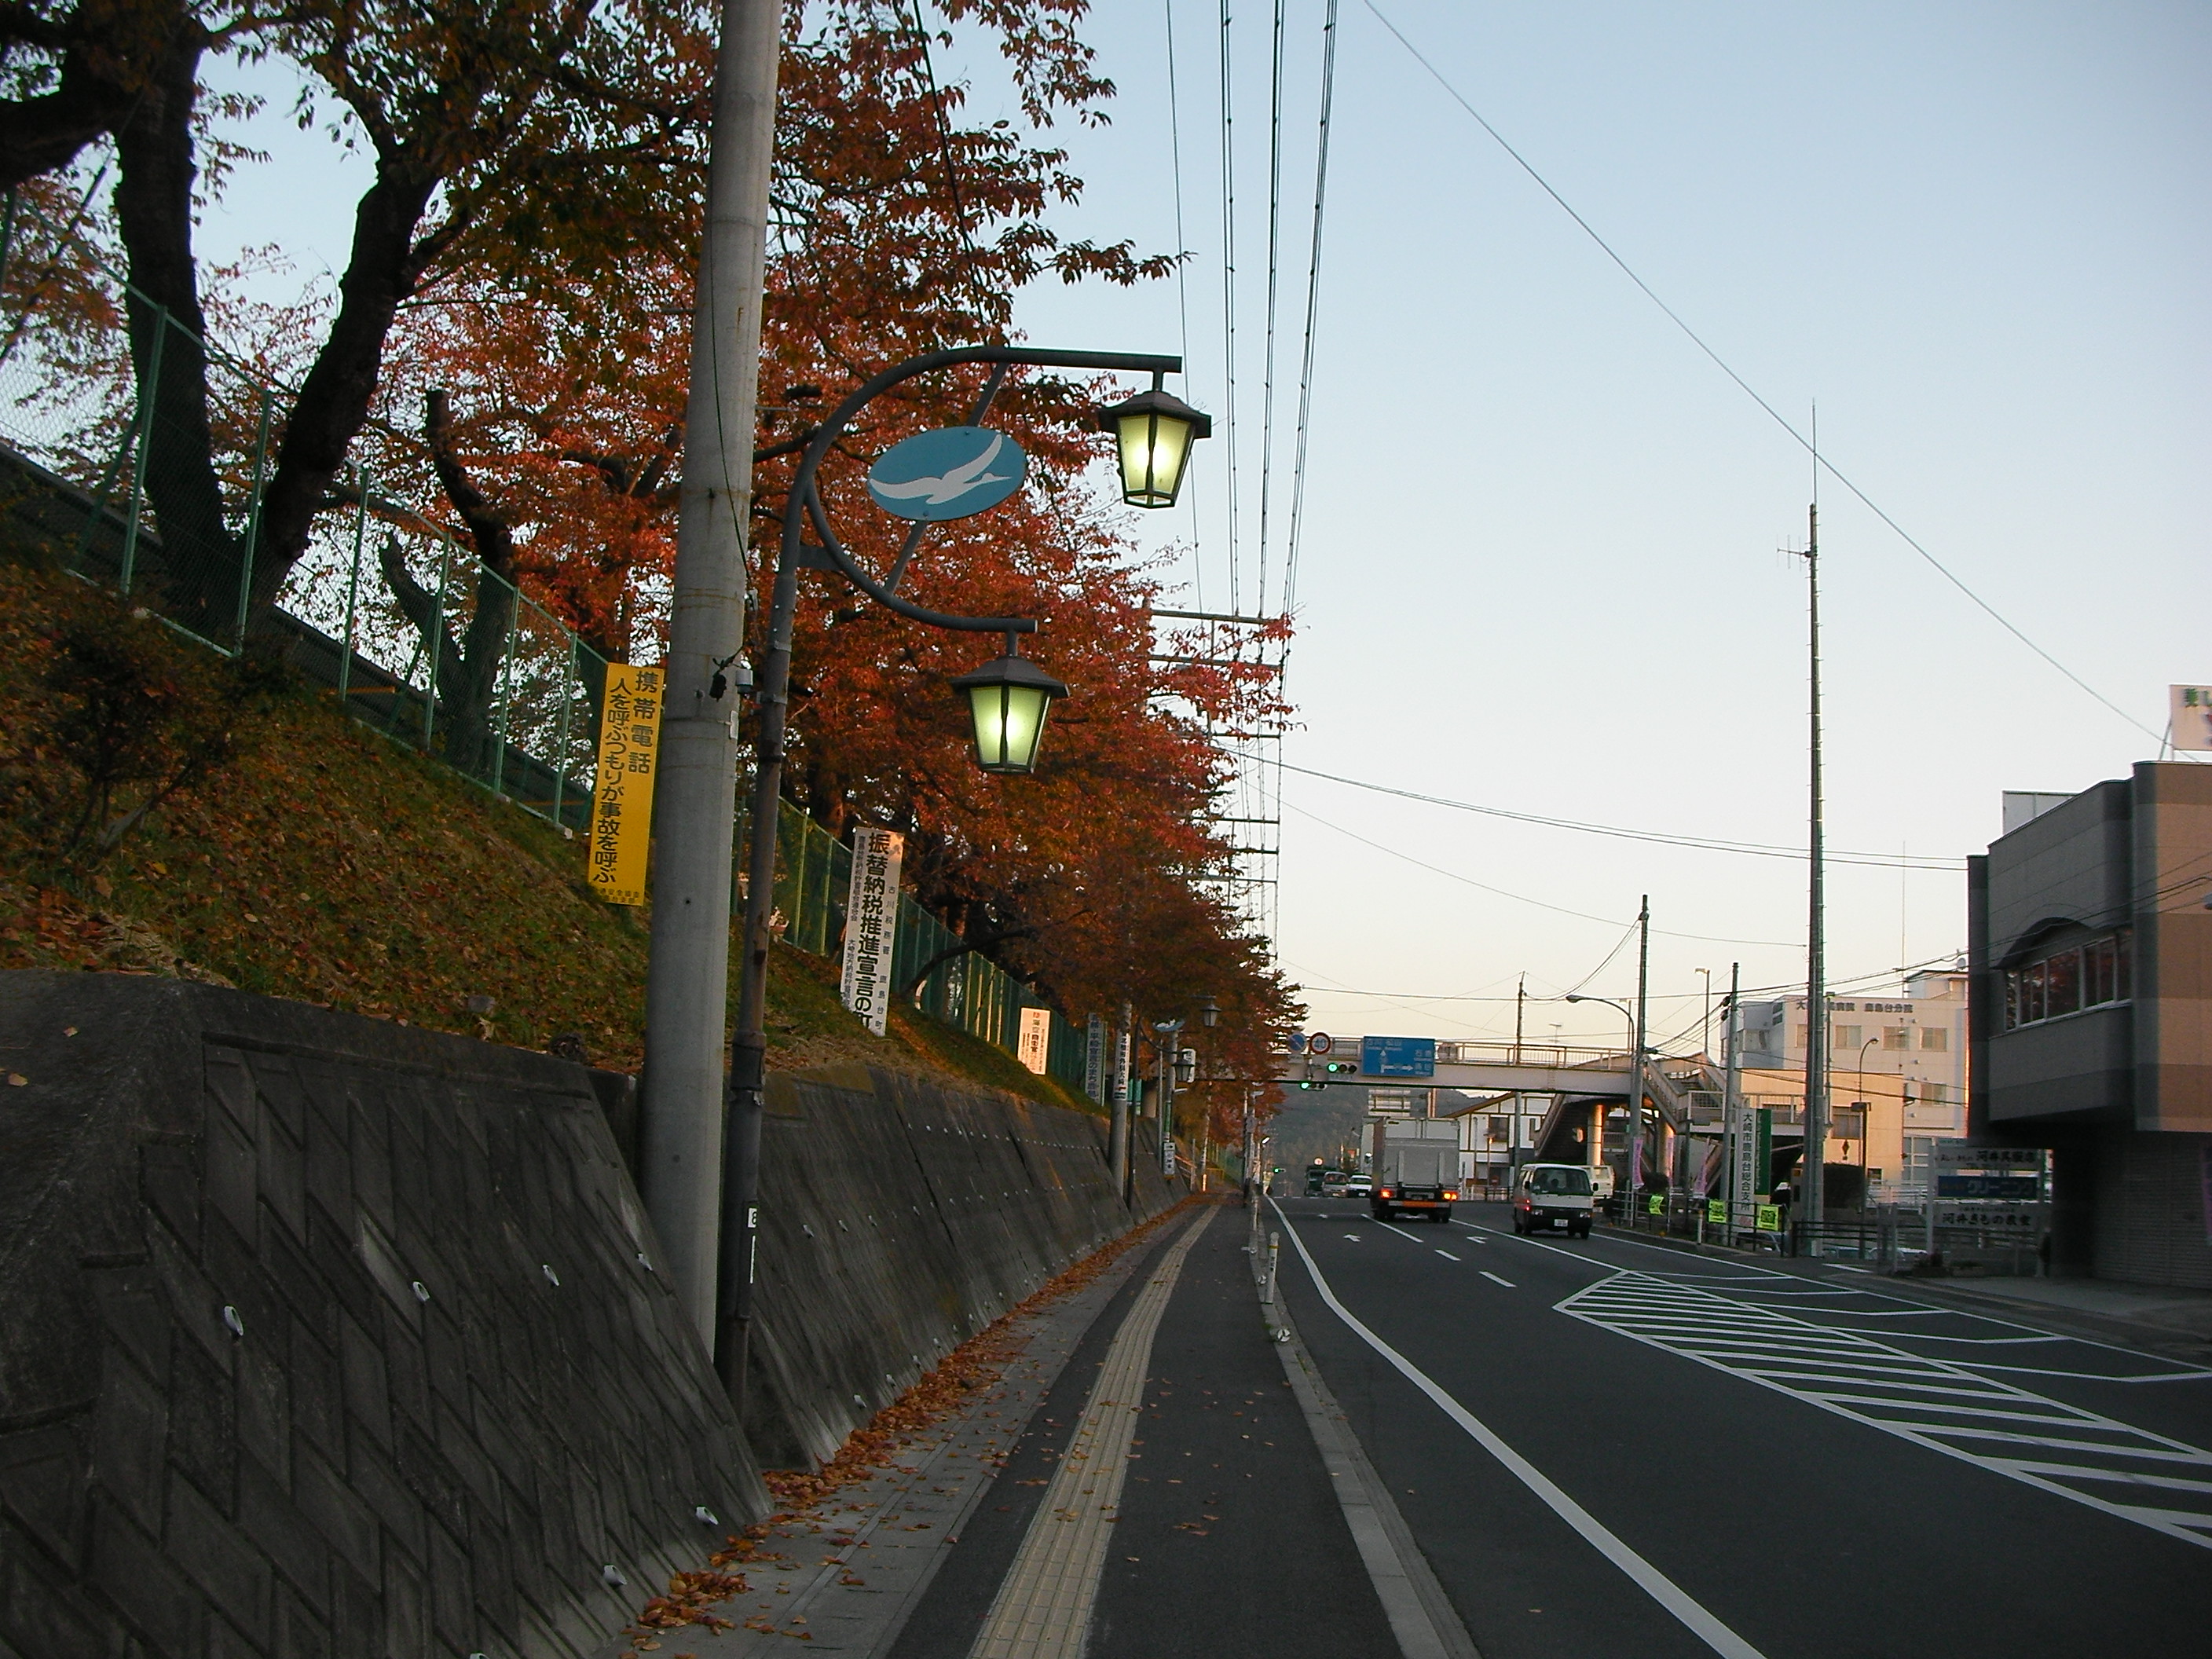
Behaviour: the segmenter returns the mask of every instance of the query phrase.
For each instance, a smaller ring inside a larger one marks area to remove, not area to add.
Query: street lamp
[[[1627,1153],[1626,1194],[1623,1200],[1623,1212],[1632,1227],[1636,1225],[1635,1207],[1640,1181],[1641,1138],[1642,1055],[1635,1015],[1625,1004],[1611,999],[1580,994],[1568,994],[1565,1000],[1570,1003],[1594,1002],[1613,1007],[1628,1023],[1630,1030],[1630,1063],[1628,1081],[1626,1150]],[[1602,1133],[1595,1138],[1601,1148]]]
[[[1007,645],[1000,660],[952,682],[970,708],[978,763],[986,770],[1019,775],[1032,769],[1051,700],[1067,688],[1018,655],[1016,639],[1039,628],[1035,618],[951,616],[915,605],[896,592],[927,522],[916,522],[896,562],[879,577],[858,563],[836,536],[817,485],[819,469],[856,416],[878,396],[919,375],[963,365],[989,364],[993,370],[967,423],[980,424],[1011,368],[1017,365],[1150,374],[1155,387],[1135,399],[1152,424],[1132,433],[1120,422],[1126,498],[1132,441],[1151,442],[1141,481],[1172,505],[1193,435],[1205,435],[1206,419],[1158,389],[1161,377],[1182,368],[1176,356],[978,346],[924,354],[881,372],[849,393],[807,437],[786,493],[760,673],[739,1003],[732,1043],[722,1176],[714,1361],[732,1399],[742,1405],[752,1309],[758,1221],[759,1152],[765,1088],[766,990],[793,639],[801,569],[834,572],[878,604],[908,619],[949,630],[1001,634]],[[811,526],[817,543],[802,539]]]
[[[1155,374],[1153,387],[1100,413],[1099,428],[1115,434],[1124,502],[1141,508],[1170,507],[1176,501],[1193,441],[1211,436],[1211,418],[1161,389],[1161,375]]]
[[[1007,634],[1005,655],[980,669],[951,680],[951,688],[969,701],[974,730],[975,750],[978,767],[986,773],[1025,775],[1033,772],[1051,702],[1067,694],[1068,687],[1019,655],[1017,635]]]

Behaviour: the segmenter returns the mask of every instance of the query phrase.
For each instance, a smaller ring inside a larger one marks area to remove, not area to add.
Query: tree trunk
[[[128,331],[142,413],[151,412],[143,483],[159,544],[158,559],[148,550],[146,565],[173,619],[209,640],[227,642],[235,623],[243,547],[226,527],[208,410],[208,366],[191,240],[197,69],[209,38],[196,19],[181,17],[125,122],[117,130],[118,180],[114,195],[118,226],[129,257]]]

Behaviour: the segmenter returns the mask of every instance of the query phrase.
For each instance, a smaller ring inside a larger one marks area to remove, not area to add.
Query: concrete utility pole
[[[1639,942],[1638,990],[1633,1024],[1628,1096],[1626,1200],[1630,1225],[1640,1225],[1640,1191],[1644,1130],[1644,1060],[1648,1028],[1647,1024],[1650,911],[1647,894],[1642,899],[1638,918]]]
[[[744,638],[745,567],[781,21],[780,0],[724,0],[714,92],[705,234],[697,279],[664,716],[655,799],[651,948],[641,1109],[641,1192],[676,1292],[710,1350],[714,1341],[726,1102],[724,1070],[740,653]]]
[[[1809,869],[1808,969],[1808,1030],[1802,1171],[1798,1194],[1798,1215],[1817,1224],[1824,1212],[1824,1158],[1829,1115],[1830,1026],[1825,983],[1825,884],[1823,776],[1818,569],[1818,500],[1808,509],[1808,544],[1806,557],[1808,578],[1809,700]],[[1812,1254],[1819,1254],[1816,1237]]]
[[[1109,1152],[1116,1190],[1127,1203],[1130,1195],[1131,1168],[1131,1096],[1135,1065],[1134,1012],[1130,1004],[1124,1002],[1115,1040],[1110,1124]]]

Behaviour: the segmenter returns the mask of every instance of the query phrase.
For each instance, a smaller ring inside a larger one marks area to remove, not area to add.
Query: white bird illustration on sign
[[[869,487],[874,493],[890,499],[903,500],[921,497],[929,505],[945,504],[985,485],[1008,481],[1016,475],[992,475],[984,471],[1005,442],[1001,434],[993,433],[988,445],[975,457],[939,476],[921,477],[896,483],[869,478]]]

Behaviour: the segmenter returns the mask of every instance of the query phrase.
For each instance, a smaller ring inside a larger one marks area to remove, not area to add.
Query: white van
[[[1517,1235],[1550,1228],[1556,1224],[1564,1224],[1571,1237],[1588,1237],[1592,1227],[1594,1199],[1590,1170],[1580,1164],[1534,1164],[1522,1166],[1515,1184],[1512,1200],[1512,1228]]]

